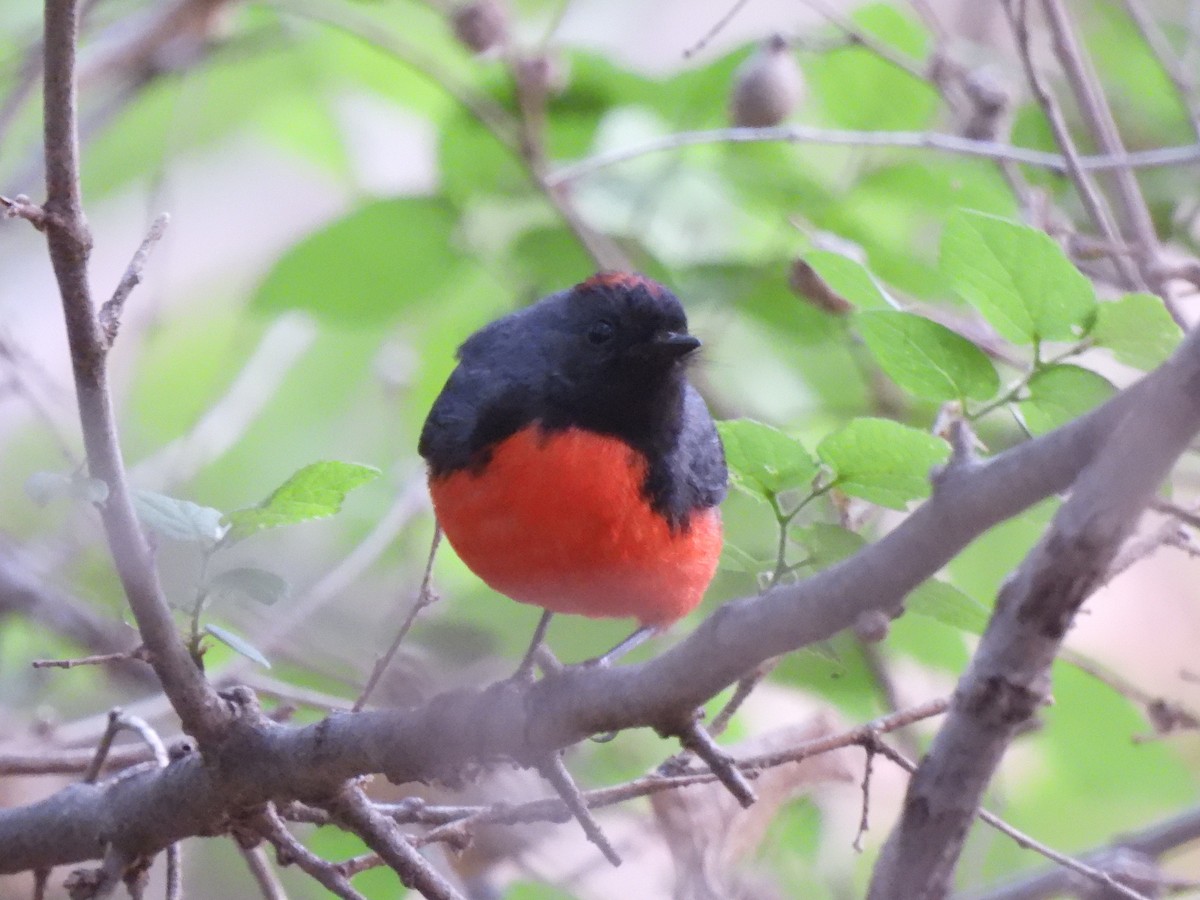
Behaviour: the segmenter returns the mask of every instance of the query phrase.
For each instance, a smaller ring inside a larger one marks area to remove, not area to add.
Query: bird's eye
[[[591,325],[587,333],[587,339],[594,345],[600,345],[605,343],[611,339],[615,333],[615,328],[613,324],[606,320],[600,320]]]

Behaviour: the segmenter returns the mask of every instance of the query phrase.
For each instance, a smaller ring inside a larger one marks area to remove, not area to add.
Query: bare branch
[[[387,652],[378,660],[367,682],[352,708],[354,712],[360,711],[397,653],[402,642],[412,627],[421,611],[432,604],[438,599],[431,587],[432,570],[442,535],[441,526],[435,521],[433,535],[427,560],[417,598],[406,617]]]
[[[1031,35],[1027,18],[1027,0],[1004,0],[1002,5],[1009,20],[1028,82],[1036,100],[1046,117],[1066,163],[1065,168],[1096,230],[1112,245],[1120,244],[1120,234],[1106,200],[1084,168],[1060,106],[1038,69],[1033,54]],[[1112,261],[1129,287],[1137,287],[1142,283],[1138,269],[1124,253],[1111,254]]]
[[[266,839],[275,847],[278,862],[282,866],[294,864],[336,896],[346,900],[365,900],[362,894],[353,888],[347,876],[343,874],[336,865],[320,858],[292,835],[273,807],[268,804],[253,824]]]
[[[239,850],[258,886],[262,897],[266,900],[288,900],[286,892],[282,884],[272,868],[264,850],[264,845],[260,844],[249,848],[239,846]]]
[[[579,789],[563,763],[561,753],[554,753],[538,768],[543,777],[553,786],[568,809],[581,826],[588,840],[599,849],[612,866],[621,866],[621,858],[591,813]]]
[[[127,651],[99,654],[79,658],[63,659],[42,659],[34,660],[29,664],[34,668],[54,668],[71,669],[79,666],[100,665],[109,663],[136,660],[146,662],[148,658],[142,645]]]
[[[405,886],[418,891],[429,900],[464,900],[461,894],[447,881],[419,854],[399,831],[391,819],[377,811],[358,787],[347,785],[329,809],[343,825],[354,832],[398,874]]]
[[[12,198],[0,195],[0,204],[3,208],[3,218],[20,218],[30,222],[38,231],[44,231],[46,222],[46,214],[44,209],[31,201],[25,194],[19,194]]]
[[[1122,858],[1122,852],[1133,853],[1143,857],[1156,858],[1178,847],[1200,840],[1200,808],[1193,808],[1164,821],[1132,833],[1116,837],[1111,843],[1084,854],[1080,859],[1088,866],[1112,874]],[[1044,900],[1073,890],[1078,885],[1075,874],[1056,865],[1042,872],[1026,876],[975,895],[974,900]]]
[[[936,132],[870,131],[835,130],[799,125],[784,125],[766,128],[730,128],[676,133],[628,147],[593,155],[577,162],[559,166],[546,175],[547,185],[558,187],[616,165],[647,156],[695,146],[749,143],[783,143],[927,150],[962,156],[1013,162],[1066,174],[1072,164],[1064,155],[1020,147],[1000,142],[978,140]],[[1075,161],[1081,171],[1090,172],[1122,167],[1142,168],[1186,165],[1200,160],[1200,144],[1126,153],[1119,156],[1078,156]]]
[[[162,238],[171,216],[164,212],[155,219],[141,244],[134,255],[112,296],[101,308],[98,314],[98,319],[107,347],[111,347],[116,338],[125,302],[136,286],[141,282],[143,270],[154,245]]]
[[[134,514],[126,483],[107,377],[105,337],[93,309],[87,266],[92,242],[81,204],[75,72],[75,44],[78,24],[76,0],[45,4],[44,108],[47,199],[44,207],[49,250],[61,294],[90,475],[106,483],[110,494],[100,510],[115,566],[155,669],[185,728],[202,742],[211,742],[224,730],[228,714],[181,642],[161,589],[150,551]]]

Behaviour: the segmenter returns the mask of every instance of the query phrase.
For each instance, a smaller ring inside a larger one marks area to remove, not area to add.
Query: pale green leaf
[[[844,492],[890,508],[903,510],[908,502],[928,496],[930,470],[948,457],[949,447],[944,441],[929,434],[889,420],[874,418],[859,418],[824,439],[817,449],[818,457],[835,472],[834,485]]]
[[[942,235],[940,269],[963,298],[976,308],[1004,337],[1021,344],[1042,340],[1068,340],[1080,337],[1097,304],[1091,282],[1076,269],[1056,242],[1046,233],[1011,221],[973,211],[958,211],[948,222]]]
[[[1127,295],[1119,300],[1099,304],[1096,323],[1090,335],[1097,345],[1109,349],[1118,361],[1145,371],[1155,368],[1168,358],[1182,338],[1183,332],[1166,309],[1161,299],[1151,294],[1136,293]]]
[[[916,396],[935,401],[946,401],[966,399],[987,400],[1000,388],[997,372],[985,353],[971,342],[942,325],[918,315],[899,311],[880,310],[860,313],[854,319],[859,333],[879,365],[897,385]]]
[[[717,426],[721,437],[732,479],[736,486],[753,496],[766,499],[786,490],[808,486],[818,472],[818,465],[800,443],[777,429],[750,419],[720,421]]]

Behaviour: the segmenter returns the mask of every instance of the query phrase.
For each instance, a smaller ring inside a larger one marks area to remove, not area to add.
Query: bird
[[[637,619],[638,630],[593,663],[606,664],[698,606],[716,571],[723,539],[719,506],[727,491],[728,475],[721,439],[703,398],[687,378],[687,366],[702,342],[689,333],[685,310],[674,292],[648,277],[630,272],[603,272],[492,322],[468,337],[457,351],[457,363],[427,416],[417,446],[427,465],[428,485],[438,525],[466,567],[497,592],[544,611],[517,675],[529,676],[553,614]]]

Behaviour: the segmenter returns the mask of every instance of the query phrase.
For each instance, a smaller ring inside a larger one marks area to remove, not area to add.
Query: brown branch
[[[50,668],[56,668],[69,669],[81,666],[98,665],[127,661],[148,661],[144,646],[139,646],[130,650],[111,653],[98,654],[85,657],[65,659],[39,659],[31,661],[30,665],[35,669]]]
[[[272,868],[261,843],[253,847],[239,847],[240,852],[247,865],[264,900],[287,900],[287,894],[282,884]]]
[[[293,836],[274,808],[269,803],[251,824],[274,847],[279,865],[286,866],[294,864],[336,896],[346,900],[367,900],[351,884],[348,877],[341,872],[338,866],[319,857]]]
[[[581,826],[587,839],[600,850],[611,865],[620,866],[623,861],[595,819],[591,814],[581,792],[563,763],[561,753],[554,753],[545,762],[538,766],[539,773],[553,786],[564,804]]]
[[[100,512],[116,568],[152,664],[186,729],[203,744],[212,743],[223,731],[229,719],[217,696],[191,658],[180,639],[160,585],[152,557],[134,513],[126,482],[108,383],[105,337],[93,307],[87,269],[92,241],[81,203],[75,72],[75,45],[78,25],[76,0],[60,0],[45,3],[44,103],[47,199],[44,205],[47,241],[62,300],[81,422],[90,475],[106,483],[109,492]]]
[[[406,887],[419,891],[428,900],[464,900],[461,894],[422,857],[398,830],[395,822],[375,809],[358,786],[346,786],[330,806],[330,810],[341,825],[356,834],[397,873]]]
[[[1048,696],[1050,667],[1081,603],[1101,584],[1116,553],[1172,465],[1200,429],[1200,372],[1177,359],[1159,372],[1164,376],[1160,388],[1115,424],[1105,447],[1084,469],[1044,537],[1001,590],[991,620],[971,664],[960,681],[949,716],[909,788],[900,822],[887,842],[875,872],[871,892],[872,899],[944,897],[977,805],[1006,748]],[[1198,338],[1194,332],[1186,342],[1196,346]]]
[[[1065,161],[1065,168],[1094,227],[1111,245],[1121,244],[1119,232],[1105,198],[1084,169],[1060,105],[1039,71],[1033,55],[1031,35],[1027,18],[1027,0],[1003,0],[1003,7],[1010,24],[1030,89],[1047,120]],[[1128,287],[1138,287],[1142,282],[1138,270],[1124,253],[1111,254],[1113,263]]]
[[[1092,868],[1116,876],[1126,853],[1132,853],[1142,857],[1157,858],[1179,847],[1200,840],[1200,808],[1194,808],[1135,832],[1114,838],[1111,843],[1082,855],[1080,861]],[[1076,874],[1055,865],[1041,872],[1020,877],[1012,881],[974,895],[974,900],[1044,900],[1075,890],[1078,886]]]
[[[170,221],[169,215],[164,212],[155,218],[146,236],[134,254],[112,297],[104,303],[98,314],[98,320],[103,333],[107,349],[111,348],[116,338],[125,302],[142,279],[142,273],[153,247],[163,236]]]
[[[727,128],[676,133],[631,146],[592,155],[576,162],[557,166],[545,178],[550,186],[562,186],[608,168],[647,156],[691,147],[717,144],[778,143],[925,150],[974,158],[1008,161],[1043,169],[1060,174],[1068,174],[1074,164],[1083,172],[1101,171],[1122,166],[1142,168],[1188,165],[1200,160],[1200,144],[1132,152],[1119,156],[1076,156],[1072,162],[1062,154],[1026,148],[1000,142],[973,139],[938,132],[860,131],[829,129],[798,125],[782,125],[768,128]]]
[[[432,570],[442,535],[441,525],[435,521],[433,535],[424,571],[417,598],[406,617],[392,643],[386,653],[378,659],[361,693],[352,706],[353,713],[361,711],[370,695],[397,653],[401,644],[411,629],[420,613],[438,599],[431,586]]]

